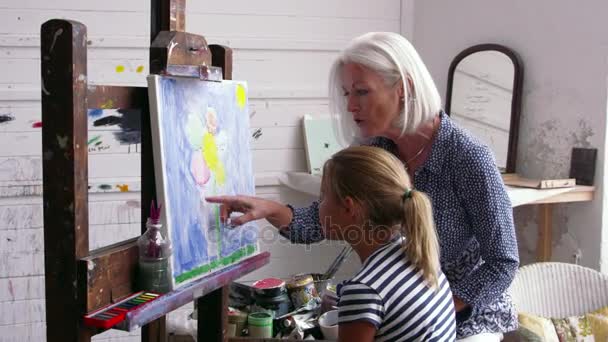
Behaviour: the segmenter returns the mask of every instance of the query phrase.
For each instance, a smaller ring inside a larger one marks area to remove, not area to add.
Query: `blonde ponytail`
[[[438,239],[435,230],[430,199],[423,193],[415,190],[411,190],[411,182],[402,162],[387,151],[374,147],[358,146],[345,149],[335,154],[325,163],[323,171],[322,189],[333,195],[340,202],[349,197],[361,205],[368,221],[374,227],[388,227],[392,230],[401,229],[401,235],[405,236],[403,248],[407,257],[417,268],[422,270],[424,277],[431,286],[437,286],[437,278],[440,267]],[[407,196],[404,197],[404,189],[408,189]]]
[[[424,277],[433,287],[437,287],[438,282],[437,277],[440,266],[439,255],[439,246],[433,219],[431,203],[427,195],[419,191],[406,189],[403,198],[403,202],[404,214],[402,228],[402,234],[405,238],[403,245],[409,260],[422,271]]]

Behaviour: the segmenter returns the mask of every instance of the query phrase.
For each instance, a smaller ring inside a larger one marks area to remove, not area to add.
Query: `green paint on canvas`
[[[191,270],[180,275],[175,280],[177,284],[182,283],[190,279],[192,279],[216,269],[222,266],[227,266],[255,253],[256,249],[255,245],[248,245],[248,246],[241,248],[234,252],[230,255],[219,259],[212,262],[208,264],[200,266],[195,269]]]

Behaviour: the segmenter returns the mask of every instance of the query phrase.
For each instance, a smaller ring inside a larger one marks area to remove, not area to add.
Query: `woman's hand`
[[[281,229],[286,227],[291,223],[292,217],[292,211],[288,207],[277,202],[256,197],[246,196],[216,196],[212,197],[206,197],[206,201],[213,203],[217,203],[221,204],[220,209],[220,219],[226,223],[230,217],[230,224],[235,226],[242,225],[253,220],[266,219],[277,228]],[[243,215],[231,218],[230,215],[235,212],[244,214]]]

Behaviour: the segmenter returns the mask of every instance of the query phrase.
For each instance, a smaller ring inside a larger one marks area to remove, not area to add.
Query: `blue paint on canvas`
[[[197,277],[245,257],[257,248],[257,226],[251,223],[237,228],[226,227],[219,221],[219,206],[205,202],[204,197],[223,194],[237,194],[254,195],[254,187],[249,140],[249,117],[245,83],[232,81],[211,82],[155,76],[151,78],[151,84],[156,80],[155,88],[158,108],[152,119],[157,125],[161,139],[162,156],[158,152],[158,135],[155,139],[155,169],[158,174],[158,158],[162,158],[162,192],[168,216],[166,221],[173,246],[173,276],[177,283]]]

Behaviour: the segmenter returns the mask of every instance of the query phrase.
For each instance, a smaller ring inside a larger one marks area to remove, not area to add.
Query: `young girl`
[[[454,341],[456,337],[455,310],[449,284],[440,269],[438,240],[435,231],[430,200],[424,193],[412,189],[410,180],[401,162],[391,154],[379,148],[371,147],[351,147],[337,153],[325,163],[322,181],[319,214],[325,237],[329,239],[346,240],[358,254],[363,264],[361,269],[355,276],[338,287],[339,303],[339,341]]]

